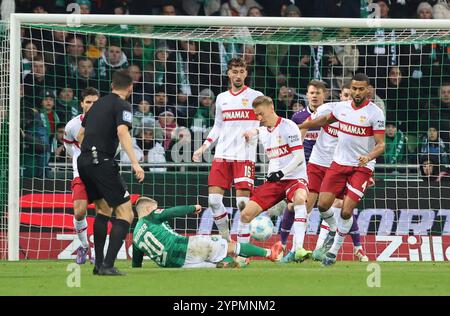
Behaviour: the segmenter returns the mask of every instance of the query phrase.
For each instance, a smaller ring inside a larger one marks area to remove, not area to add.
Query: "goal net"
[[[20,228],[17,250],[21,259],[73,259],[79,244],[73,226],[70,184],[73,176],[70,158],[66,156],[63,145],[64,123],[81,112],[79,98],[84,87],[95,87],[104,95],[110,91],[111,73],[117,69],[129,68],[134,80],[134,91],[130,99],[133,109],[133,136],[147,174],[143,185],[136,182],[123,153],[117,155],[133,201],[141,194],[155,198],[162,207],[200,203],[207,209],[208,173],[214,150],[208,152],[201,163],[191,162],[192,152],[202,144],[214,122],[214,99],[227,88],[226,64],[232,57],[243,57],[248,65],[247,85],[272,97],[279,115],[288,118],[308,106],[306,87],[310,80],[322,80],[327,86],[326,101],[339,100],[341,89],[357,71],[365,73],[371,78],[373,101],[385,112],[387,119],[386,154],[379,158],[375,173],[375,185],[367,190],[366,196],[355,211],[362,244],[371,260],[404,261],[441,261],[450,259],[450,178],[448,174],[450,122],[450,29],[434,21],[426,28],[416,21],[349,20],[307,19],[295,22],[271,18],[255,18],[255,23],[242,19],[210,19],[179,17],[163,21],[158,17],[102,17],[51,16],[38,20],[21,15],[20,50],[11,51],[12,59],[20,55],[20,68],[14,70],[19,81],[13,95],[8,96],[8,33],[1,33],[0,100],[0,252],[2,260],[7,258],[7,213],[19,214]],[[172,223],[177,232],[188,235],[218,233],[208,208],[201,216],[178,218]],[[18,208],[8,208],[8,158],[20,161]],[[319,213],[315,209],[309,220],[305,248],[314,249],[320,227]],[[14,133],[20,133],[20,157],[8,156],[8,123],[15,125]],[[239,218],[233,191],[227,193],[224,202],[230,213],[232,235],[236,234]],[[261,184],[266,170],[266,158],[260,147],[258,156],[256,185]],[[349,235],[340,254],[341,259],[355,261],[353,239]],[[7,115],[9,96],[20,106],[20,121],[14,123]],[[281,217],[273,216],[275,227],[274,236],[262,245],[267,246],[279,239],[278,231]],[[90,205],[88,212],[88,233],[92,242],[94,210]],[[129,236],[118,258],[129,258],[131,241]]]

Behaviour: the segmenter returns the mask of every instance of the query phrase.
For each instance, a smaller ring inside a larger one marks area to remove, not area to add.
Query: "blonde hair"
[[[259,97],[255,98],[252,105],[254,109],[260,105],[264,104],[269,105],[273,105],[273,101],[271,97],[267,96],[257,96]]]
[[[155,209],[157,208],[158,204],[159,203],[155,200],[148,197],[143,196],[138,198],[135,204],[137,213],[140,218],[141,216],[139,215],[146,211],[147,206],[151,204],[155,205]]]

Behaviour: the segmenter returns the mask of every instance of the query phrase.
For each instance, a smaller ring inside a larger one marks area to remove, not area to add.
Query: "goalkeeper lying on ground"
[[[233,260],[223,260],[228,256],[241,256],[246,257],[259,256],[264,257],[272,261],[278,261],[282,256],[282,249],[280,245],[275,244],[269,249],[262,248],[248,243],[237,243],[233,241],[229,242],[220,236],[208,236],[198,235],[187,237],[177,234],[165,221],[177,217],[182,217],[190,213],[199,214],[202,209],[200,205],[185,206],[181,206],[165,209],[159,209],[156,201],[147,197],[142,197],[137,200],[136,205],[139,219],[134,230],[133,239],[133,254],[132,267],[142,267],[143,255],[146,255],[162,267],[203,268],[211,268],[229,266],[236,266]]]

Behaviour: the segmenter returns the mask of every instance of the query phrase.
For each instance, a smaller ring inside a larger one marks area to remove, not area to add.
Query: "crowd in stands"
[[[378,161],[387,164],[421,164],[423,174],[438,181],[447,171],[445,165],[449,163],[450,119],[450,44],[436,43],[399,45],[274,45],[181,41],[133,37],[115,37],[99,33],[77,33],[55,29],[42,29],[23,27],[22,32],[22,128],[24,160],[24,176],[45,177],[47,162],[63,162],[66,158],[62,141],[64,124],[82,112],[79,103],[81,91],[87,87],[95,87],[104,95],[110,92],[110,76],[117,69],[128,69],[134,80],[134,91],[130,99],[134,112],[133,126],[134,147],[141,162],[190,161],[195,133],[205,137],[214,122],[216,96],[227,89],[226,64],[233,57],[242,56],[248,65],[247,85],[274,98],[278,113],[286,117],[306,107],[305,87],[311,79],[323,80],[329,86],[327,101],[337,100],[339,89],[355,72],[361,71],[368,74],[372,81],[372,100],[386,112],[386,154]],[[293,18],[312,17],[367,17],[369,1],[379,4],[381,18],[450,18],[450,3],[446,1],[391,0],[363,1],[358,0],[270,1],[261,0],[157,1],[122,0],[118,1],[85,0],[69,1],[62,0],[44,1],[16,0],[16,12],[53,13],[66,13],[66,6],[73,1],[79,4],[82,14],[153,14],[174,15],[277,16]],[[376,29],[376,36],[381,38],[396,36],[394,30]],[[308,36],[321,40],[323,28],[312,28]],[[343,27],[336,36],[346,39],[352,30]],[[119,158],[125,163],[129,160],[123,152]],[[161,172],[166,168],[156,167],[151,170]]]

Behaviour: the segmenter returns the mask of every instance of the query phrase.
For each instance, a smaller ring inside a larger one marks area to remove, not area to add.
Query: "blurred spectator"
[[[30,178],[36,177],[37,178],[42,178],[45,176],[46,168],[48,165],[48,154],[50,151],[50,145],[48,142],[47,132],[41,120],[39,111],[31,107],[24,103],[23,102],[21,108],[23,112],[21,116],[22,121],[21,126],[21,130],[22,158],[23,176]]]
[[[110,81],[111,79],[112,73],[116,70],[124,69],[128,67],[128,61],[127,57],[123,52],[119,40],[115,41],[110,41],[109,46],[103,54],[97,61],[96,67],[98,72],[98,78],[102,80]]]
[[[42,58],[43,57],[39,55],[34,58],[32,65],[32,72],[27,75],[24,79],[24,94],[25,102],[30,103],[35,103],[34,98],[40,95],[44,89],[54,89],[54,85],[55,87],[53,76],[47,73],[47,66]]]
[[[195,113],[192,118],[192,122],[191,127],[192,132],[200,132],[204,133],[208,128],[213,126],[214,122],[214,105],[215,95],[211,89],[203,89],[199,95],[199,105]]]
[[[377,95],[375,90],[373,86],[371,85],[368,86],[369,92],[368,99],[369,99],[379,107],[383,112],[386,116],[386,111],[385,102]]]
[[[174,113],[170,111],[163,111],[158,117],[158,123],[161,128],[162,128],[164,136],[163,146],[165,150],[169,149],[172,142],[172,133],[175,128],[177,128],[177,123],[174,116]]]
[[[204,15],[208,16],[215,15],[219,15],[220,12],[221,2],[220,0],[210,0],[206,1],[190,0],[183,0],[182,3],[182,7],[185,12],[189,15],[193,15],[194,16],[198,15],[202,16]]]
[[[133,115],[133,127],[136,128],[143,128],[143,127],[151,129],[154,131],[154,136],[158,141],[162,141],[164,139],[164,135],[162,130],[158,123],[156,125],[156,120],[151,110],[151,106],[148,101],[144,99],[144,100],[140,101],[137,108]]]
[[[54,144],[53,142],[54,149],[53,147],[51,151],[52,153],[50,158],[50,162],[62,163],[66,163],[68,158],[64,144],[65,123],[58,123],[56,127],[56,138]]]
[[[156,40],[151,38],[137,38],[131,40],[131,50],[129,56],[133,63],[139,65],[143,69],[149,66],[153,66],[153,62],[155,58]]]
[[[423,155],[435,156],[440,164],[449,164],[449,159],[447,149],[443,140],[439,137],[438,130],[434,127],[429,127],[427,135],[422,138],[420,152]]]
[[[23,46],[23,57],[21,61],[22,65],[21,70],[22,68],[22,78],[23,78],[32,71],[32,61],[39,55],[39,51],[36,46],[32,41],[27,41]]]
[[[90,14],[91,12],[91,5],[92,5],[90,0],[78,0],[75,2],[79,5],[80,9],[80,13],[83,14]]]
[[[92,38],[92,42],[88,47],[86,51],[86,56],[93,60],[97,60],[99,58],[103,55],[104,55],[107,45],[108,41],[106,36],[103,34],[97,34],[93,37]]]
[[[260,66],[266,64],[265,56],[266,58],[265,46],[261,45],[256,46],[251,44],[245,44],[243,48],[243,52],[242,57],[245,61],[247,65],[247,70],[248,74],[246,80],[246,85],[260,91],[266,88],[266,71],[265,67]],[[259,50],[259,54],[257,54],[257,50]]]
[[[396,124],[393,122],[386,122],[386,130],[385,139],[386,145],[384,154],[381,158],[381,162],[388,164],[401,164],[407,162],[407,139],[405,134],[400,130],[398,130]]]
[[[290,109],[292,104],[295,102],[296,94],[295,88],[288,87],[284,86],[281,86],[281,87],[278,94],[276,105],[276,111],[284,117],[286,117],[288,109]]]
[[[433,9],[431,5],[427,2],[422,2],[418,5],[417,10],[417,17],[420,19],[433,19]]]
[[[261,8],[256,6],[254,6],[249,8],[247,16],[252,17],[260,17],[264,16],[263,12]]]
[[[81,94],[84,89],[88,87],[94,87],[102,93],[108,93],[110,90],[110,82],[105,80],[98,80],[94,65],[92,60],[86,57],[82,57],[78,59],[78,65],[76,74],[70,81],[69,85],[74,91],[75,96],[81,100]]]
[[[282,8],[282,16],[287,17],[302,17],[302,15],[300,9],[294,4],[292,4],[287,6],[284,8],[286,9]]]
[[[422,178],[427,184],[438,184],[444,181],[448,181],[450,174],[445,166],[439,163],[438,159],[434,156],[425,156],[420,157],[420,167]]]
[[[155,142],[153,130],[148,128],[139,128],[136,137],[133,137],[133,148],[136,154],[136,158],[137,158],[139,162],[148,163],[166,163],[165,155],[165,151],[159,142]],[[124,150],[121,150],[120,157],[121,163],[126,163],[130,164],[131,162],[128,156]],[[150,172],[165,172],[167,168],[150,168]]]
[[[220,9],[220,15],[223,16],[247,16],[249,8],[252,7],[257,7],[261,9],[263,8],[259,5],[259,3],[253,0],[230,0],[224,3],[223,3]]]
[[[67,32],[63,30],[52,30],[51,35],[51,40],[48,42],[44,42],[44,60],[45,60],[52,64],[55,64],[57,59],[66,54],[66,49],[65,44],[66,42]]]
[[[154,98],[154,103],[153,101],[154,106],[153,110],[154,112],[154,116],[157,117],[162,113],[166,111],[171,111],[173,115],[176,111],[174,107],[170,104],[164,88],[160,87],[155,91]]]
[[[428,109],[423,110],[420,114],[421,123],[420,128],[423,132],[425,126],[430,122],[434,126],[441,132],[441,136],[445,139],[446,142],[450,141],[450,82],[444,82],[439,88],[438,92],[439,94],[439,99],[436,101],[431,101]]]
[[[436,19],[450,19],[450,5],[448,2],[448,0],[438,0],[436,4],[433,7],[433,17]]]
[[[133,79],[133,92],[130,98],[132,104],[136,104],[138,102],[143,98],[145,94],[149,94],[152,92],[149,84],[145,82],[144,83],[142,70],[138,64],[131,64],[128,68],[129,73]]]
[[[164,15],[170,15],[174,16],[177,15],[177,11],[176,10],[175,5],[169,2],[167,3],[162,5],[161,10],[161,14]]]
[[[167,75],[167,62],[170,55],[170,51],[168,47],[169,46],[162,45],[164,46],[159,46],[156,48],[155,55],[155,63],[154,76],[155,90],[156,90],[162,87],[165,92],[165,87],[167,79],[166,77]]]
[[[56,149],[56,127],[61,122],[55,110],[55,96],[53,90],[44,90],[40,96],[40,119],[44,128],[45,128],[46,132],[47,139],[45,141],[50,151],[46,153],[45,158],[47,164],[51,155],[54,154],[54,150]]]
[[[71,36],[67,39],[66,46],[66,55],[63,55],[57,58],[55,70],[57,78],[57,82],[62,82],[65,86],[67,78],[75,77],[77,72],[77,67],[78,59],[84,55],[85,51],[84,43],[82,38],[78,36]]]
[[[79,102],[73,91],[71,87],[66,87],[61,89],[56,100],[56,113],[61,121],[61,122],[65,124],[69,121],[74,117],[81,113]]]
[[[340,86],[345,82],[351,79],[359,67],[359,51],[356,45],[335,45],[329,48],[328,61],[329,68],[326,77],[329,77],[330,86],[329,87],[335,95],[340,92]],[[345,41],[351,37],[351,28],[339,28],[335,39]],[[331,80],[332,77],[336,80]]]
[[[401,69],[396,66],[390,67],[388,78],[388,84],[386,90],[377,90],[382,92],[381,97],[385,99],[385,102],[387,111],[386,116],[387,120],[396,122],[399,124],[399,128],[406,131],[408,119],[414,116],[408,113],[408,84],[402,73]]]

